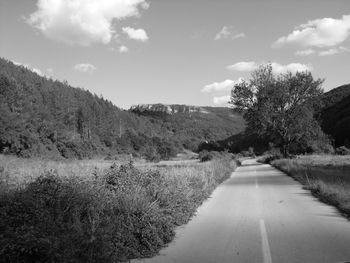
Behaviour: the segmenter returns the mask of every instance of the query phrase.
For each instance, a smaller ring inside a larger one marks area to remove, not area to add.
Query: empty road
[[[217,188],[212,195],[198,210],[197,214],[188,224],[177,229],[175,240],[156,257],[139,261],[139,262],[160,263],[176,262],[187,263],[195,262],[222,263],[260,262],[265,263],[319,263],[323,262],[327,263],[350,262],[350,222],[339,215],[337,211],[332,207],[319,202],[307,191],[303,190],[301,185],[281,172],[268,165],[258,163],[254,160],[246,160],[232,175],[229,179]]]

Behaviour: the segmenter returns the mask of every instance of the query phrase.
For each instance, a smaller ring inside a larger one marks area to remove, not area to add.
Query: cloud
[[[232,71],[240,71],[238,72],[252,71],[258,68],[259,65],[255,62],[251,61],[249,62],[240,62],[227,66],[226,68]]]
[[[245,38],[246,37],[245,33],[239,33],[234,35],[233,35],[231,39],[233,40],[236,39],[241,38]]]
[[[239,80],[233,81],[235,80],[230,80],[228,79],[221,82],[215,82],[211,84],[204,86],[201,91],[207,93],[217,91],[230,91],[234,86],[235,85],[245,80],[242,78],[237,79]]]
[[[335,46],[345,41],[349,37],[350,33],[350,15],[344,15],[341,19],[327,18],[312,20],[295,28],[293,32],[286,36],[281,37],[274,42],[272,46],[275,47],[280,47],[284,46],[288,44],[294,44],[305,47],[319,47],[317,48],[330,47]]]
[[[304,50],[299,50],[295,52],[295,55],[298,56],[308,56],[313,54],[317,52],[316,51],[312,49],[308,49]]]
[[[80,63],[82,64],[77,64],[72,68],[76,71],[84,73],[88,73],[90,74],[94,72],[97,68],[93,65],[88,63]]]
[[[280,64],[276,62],[272,62],[274,63],[271,63],[272,69],[275,74],[279,74],[283,73],[290,72],[294,74],[297,72],[307,71],[311,71],[312,69],[312,67],[304,64],[298,63],[292,63],[285,65]]]
[[[231,97],[228,94],[227,96],[223,96],[215,97],[213,99],[213,103],[217,105],[224,104],[228,104],[228,101],[229,103]]]
[[[136,29],[129,27],[123,27],[122,30],[125,34],[127,34],[130,39],[133,39],[138,41],[145,42],[149,39],[145,30],[141,29]]]
[[[241,38],[245,38],[245,33],[239,33],[235,34],[232,32],[231,31],[231,27],[225,26],[221,29],[221,31],[217,33],[214,39],[214,40],[229,39],[235,40],[236,39]]]
[[[348,50],[348,49],[344,47],[340,47],[338,48],[332,48],[328,50],[321,51],[317,54],[320,56],[328,56],[337,54],[345,52],[349,51]]]
[[[112,22],[116,20],[122,20],[131,17],[139,17],[141,9],[146,9],[150,6],[144,0],[75,0],[37,0],[37,10],[27,18],[27,23],[34,27],[44,34],[47,38],[73,45],[89,46],[94,43],[108,44],[115,33]]]
[[[30,69],[35,73],[38,74],[38,75],[43,77],[44,76],[45,76],[41,70],[36,68],[35,68]]]
[[[299,63],[292,63],[284,65],[281,64],[276,62],[268,63],[264,63],[266,62],[259,63],[252,61],[248,62],[239,62],[232,65],[227,66],[227,70],[228,69],[232,71],[246,72],[253,71],[259,68],[260,64],[261,65],[271,64],[273,72],[276,74],[284,73],[289,71],[290,72],[295,73],[298,71],[311,71],[312,67],[311,66]]]
[[[129,50],[129,48],[123,45],[124,46],[120,46],[119,48],[119,52],[122,53],[127,53]]]

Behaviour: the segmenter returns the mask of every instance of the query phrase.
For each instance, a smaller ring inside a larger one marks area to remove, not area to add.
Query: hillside
[[[111,155],[119,153],[132,154],[150,159],[168,158],[185,148],[195,151],[202,140],[214,140],[223,139],[238,132],[243,129],[243,121],[241,117],[233,114],[229,109],[202,107],[211,113],[183,111],[171,115],[165,112],[161,118],[148,112],[142,114],[124,110],[117,107],[109,101],[86,90],[72,87],[66,83],[40,76],[23,66],[18,66],[4,59],[0,59],[0,153],[13,154],[24,157],[38,156],[52,158],[86,158],[98,155]],[[185,109],[193,106],[182,105]]]
[[[321,121],[322,129],[334,139],[334,145],[337,147],[345,145],[349,147],[350,145],[350,84],[333,89],[325,94],[325,97],[328,102],[327,107],[323,108],[321,115]]]
[[[151,120],[154,123],[162,127],[166,127],[172,134],[173,138],[182,142],[185,147],[192,150],[197,149],[200,142],[207,141],[214,141],[219,140],[240,132],[244,130],[244,121],[241,115],[233,113],[231,109],[227,108],[213,107],[200,107],[184,105],[176,105],[153,104],[149,105],[139,105],[131,107],[130,111],[137,114],[139,116],[145,116]],[[187,138],[184,141],[183,138]]]
[[[325,92],[322,98],[323,108],[324,110],[334,105],[342,100],[348,96],[350,96],[350,84],[346,84],[333,89],[327,92]]]

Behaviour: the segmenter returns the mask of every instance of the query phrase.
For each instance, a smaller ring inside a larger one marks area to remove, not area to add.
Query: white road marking
[[[258,179],[256,177],[255,182],[255,188],[258,189]]]
[[[267,233],[264,221],[263,219],[260,219],[260,229],[262,241],[262,245],[263,261],[265,263],[272,263],[271,252],[270,253],[270,248],[268,240]]]

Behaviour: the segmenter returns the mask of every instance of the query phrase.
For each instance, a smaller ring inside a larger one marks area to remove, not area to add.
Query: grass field
[[[312,155],[308,156],[300,156],[295,159],[281,159],[272,161],[271,164],[277,168],[285,172],[305,185],[306,188],[310,189],[312,193],[324,202],[331,204],[337,207],[342,213],[348,217],[350,217],[350,156],[322,155]]]
[[[154,255],[173,238],[175,227],[185,223],[193,216],[197,208],[221,182],[228,178],[236,166],[236,162],[229,156],[202,163],[197,160],[166,162],[151,164],[139,161],[134,164],[130,162],[124,164],[101,160],[55,162],[51,161],[19,159],[7,156],[0,156],[0,262],[81,262],[121,262],[133,258],[148,257]]]

